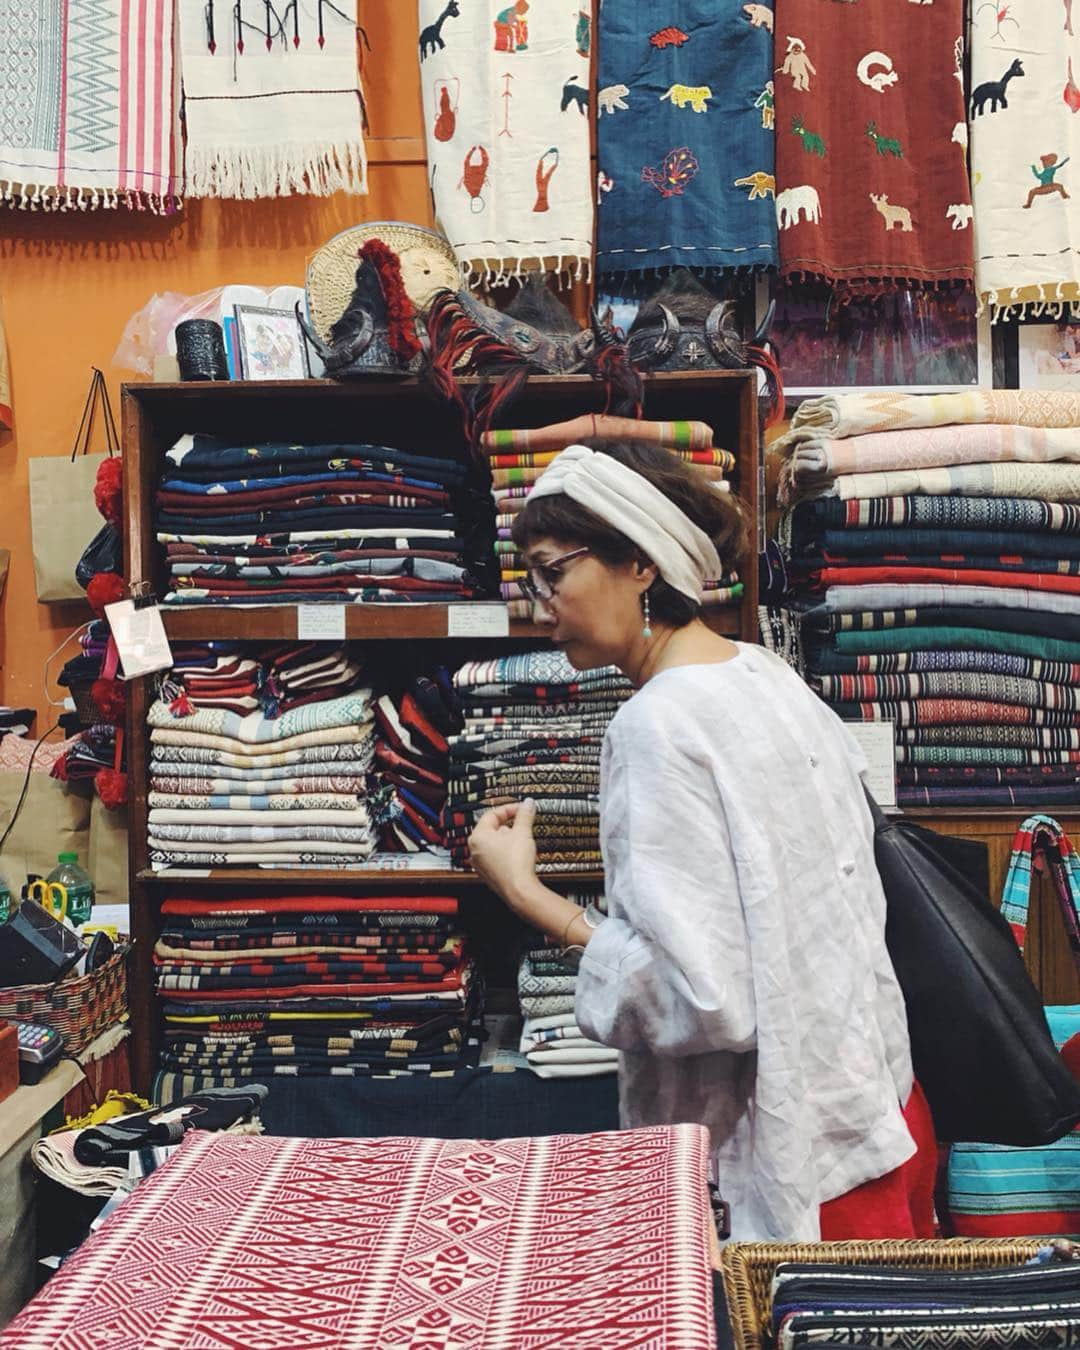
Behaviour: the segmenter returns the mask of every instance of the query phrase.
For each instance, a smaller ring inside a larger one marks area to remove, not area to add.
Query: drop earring
[[[644,626],[642,631],[642,635],[646,640],[652,637],[652,631],[650,623],[650,604],[648,590],[642,594],[642,600],[644,620]]]

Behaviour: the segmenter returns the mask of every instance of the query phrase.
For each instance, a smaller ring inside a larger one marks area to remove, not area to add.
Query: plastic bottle
[[[78,863],[78,854],[74,852],[61,852],[58,856],[58,864],[45,879],[49,882],[58,882],[66,887],[68,898],[67,916],[76,929],[90,918],[95,897],[95,890],[92,878]]]
[[[11,892],[1,878],[0,880],[0,924],[6,923],[8,920],[14,907],[12,900]]]

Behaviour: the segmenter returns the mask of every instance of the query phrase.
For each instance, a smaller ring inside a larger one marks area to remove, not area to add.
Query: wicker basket
[[[109,1026],[117,1022],[127,1009],[127,956],[131,944],[122,938],[113,956],[100,968],[85,976],[67,976],[57,984],[34,984],[0,987],[0,1018],[36,1022],[52,1027],[64,1036],[66,1050],[76,1056]]]
[[[754,1243],[729,1243],[723,1251],[721,1271],[736,1350],[760,1350],[770,1344],[771,1284],[778,1265],[789,1262],[812,1262],[891,1266],[921,1270],[967,1270],[982,1266],[1018,1265],[1030,1259],[1046,1241],[1030,1239],[988,1240],[945,1239],[920,1241],[907,1240],[828,1242],[796,1244]]]
[[[105,720],[92,695],[92,683],[80,684],[73,684],[69,685],[69,693],[75,705],[75,710],[82,725],[88,727],[101,723]]]

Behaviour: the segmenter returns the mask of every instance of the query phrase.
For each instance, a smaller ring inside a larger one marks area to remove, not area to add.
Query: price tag
[[[866,784],[870,792],[881,807],[894,807],[896,803],[895,770],[895,737],[893,721],[879,722],[845,722],[847,727],[857,741],[867,760],[869,768]]]
[[[460,603],[447,605],[447,636],[452,637],[504,637],[509,635],[509,611],[506,605],[493,602],[480,603]]]
[[[132,598],[105,606],[105,613],[117,648],[124,680],[171,668],[173,659],[159,608],[155,605],[144,605],[137,608]]]
[[[301,604],[297,606],[297,639],[308,641],[344,641],[346,634],[346,609],[345,605]]]

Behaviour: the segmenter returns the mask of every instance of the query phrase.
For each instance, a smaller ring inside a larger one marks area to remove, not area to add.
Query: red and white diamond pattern
[[[694,1125],[586,1135],[488,1142],[411,1139],[310,1140],[192,1134],[164,1168],[152,1175],[0,1336],[0,1350],[472,1350],[705,1350],[714,1343],[707,1239],[706,1132]]]

